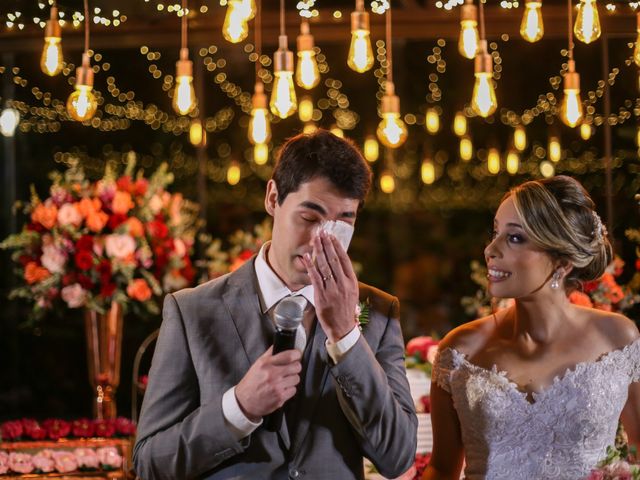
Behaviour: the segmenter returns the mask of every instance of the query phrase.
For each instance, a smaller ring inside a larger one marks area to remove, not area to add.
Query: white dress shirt
[[[255,261],[255,269],[258,282],[258,290],[262,313],[264,314],[270,311],[279,301],[288,296],[295,295],[302,295],[315,309],[314,296],[314,287],[310,284],[293,293],[276,274],[269,265],[267,261],[267,252],[271,242],[266,242],[259,251]],[[253,422],[246,417],[239,406],[235,393],[235,386],[223,394],[222,403],[223,415],[226,421],[227,426],[234,436],[239,440],[251,434],[256,428],[262,424],[262,419],[258,422]],[[352,331],[336,343],[332,343],[327,339],[325,344],[327,352],[336,365],[344,355],[353,347],[360,337],[360,330],[356,324]],[[306,346],[307,335],[303,325],[299,325],[296,335],[296,348],[303,351]]]

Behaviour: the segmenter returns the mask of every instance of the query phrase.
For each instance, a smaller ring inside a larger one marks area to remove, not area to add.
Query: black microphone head
[[[294,296],[286,297],[277,304],[274,311],[274,316],[276,327],[285,330],[296,330],[302,321],[307,302],[307,300],[302,296],[298,295]]]

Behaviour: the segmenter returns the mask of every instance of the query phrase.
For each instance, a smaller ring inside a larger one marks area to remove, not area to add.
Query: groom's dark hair
[[[297,191],[301,184],[318,177],[323,177],[329,180],[339,192],[349,198],[358,199],[361,206],[370,189],[372,174],[369,166],[358,149],[351,141],[339,137],[325,130],[320,129],[311,134],[301,134],[291,138],[282,146],[280,154],[272,175],[278,190],[278,203],[282,204],[288,194]]]

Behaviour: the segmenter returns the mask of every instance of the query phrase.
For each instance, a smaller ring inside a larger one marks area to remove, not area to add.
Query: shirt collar
[[[267,261],[267,253],[271,242],[266,242],[261,248],[255,260],[255,270],[258,282],[262,311],[262,313],[265,313],[286,296],[295,295],[303,295],[315,308],[314,299],[314,289],[312,285],[308,285],[294,292],[292,292],[278,276],[269,265]]]

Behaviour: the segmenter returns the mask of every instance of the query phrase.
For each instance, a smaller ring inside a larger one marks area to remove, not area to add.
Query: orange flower
[[[101,209],[101,201],[97,198],[90,198],[84,197],[78,204],[78,209],[83,217],[86,218],[91,214]]]
[[[40,266],[35,262],[30,262],[26,264],[25,270],[24,277],[26,281],[30,285],[41,281],[49,277],[52,274],[45,268]]]
[[[147,282],[143,279],[134,279],[128,285],[126,290],[129,297],[135,300],[141,301],[145,301],[151,299],[152,292]]]
[[[47,205],[43,203],[39,203],[31,214],[31,220],[35,223],[39,223],[48,229],[52,229],[56,223],[58,210],[56,206],[52,204],[51,205]]]
[[[107,222],[109,217],[105,212],[99,211],[90,211],[86,219],[86,223],[89,229],[94,232],[99,232],[103,229]]]
[[[128,229],[128,233],[132,236],[137,238],[144,236],[144,227],[141,221],[134,217],[130,217],[125,223]]]
[[[593,307],[593,304],[589,296],[582,292],[578,291],[573,291],[569,296],[570,302],[574,304],[589,307]]]
[[[114,213],[124,215],[128,213],[130,209],[134,207],[134,204],[130,193],[125,191],[116,191],[115,195],[112,202],[112,209]]]

